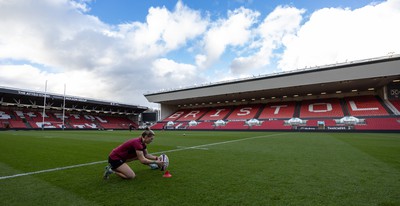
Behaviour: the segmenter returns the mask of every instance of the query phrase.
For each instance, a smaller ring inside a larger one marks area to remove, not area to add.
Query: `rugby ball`
[[[166,170],[169,165],[169,159],[167,155],[165,154],[161,154],[163,155],[160,155],[158,159],[160,159],[158,160],[164,162],[164,164],[161,168],[161,172],[162,171]]]

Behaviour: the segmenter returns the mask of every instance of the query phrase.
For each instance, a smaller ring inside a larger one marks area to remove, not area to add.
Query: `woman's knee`
[[[126,174],[125,173],[126,178],[124,179],[134,179],[136,176],[134,172]]]
[[[125,163],[123,164],[114,171],[120,176],[125,179],[131,179],[135,178],[136,175],[135,174],[133,170]]]

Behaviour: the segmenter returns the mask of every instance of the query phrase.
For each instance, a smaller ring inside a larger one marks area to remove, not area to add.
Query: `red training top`
[[[123,160],[125,161],[129,159],[136,158],[137,158],[136,150],[143,151],[146,149],[146,146],[144,142],[142,142],[142,138],[140,137],[138,138],[137,138],[129,140],[122,144],[117,147],[118,148],[113,149],[109,156],[110,156],[111,159],[116,160]]]

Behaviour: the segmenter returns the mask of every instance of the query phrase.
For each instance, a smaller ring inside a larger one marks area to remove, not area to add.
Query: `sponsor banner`
[[[327,126],[326,125],[325,130],[352,130],[355,129],[351,126]]]
[[[308,126],[297,126],[297,130],[318,130],[318,127]]]
[[[310,126],[297,126],[297,130],[305,130],[309,131],[320,130],[339,131],[348,130],[353,130],[353,127],[351,126],[325,126],[325,128],[322,128]]]

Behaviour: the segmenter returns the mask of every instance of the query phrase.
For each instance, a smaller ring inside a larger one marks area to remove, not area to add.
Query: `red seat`
[[[294,114],[295,108],[295,102],[277,102],[275,103],[268,103],[263,110],[260,115],[258,119],[262,119],[281,118],[292,118]]]
[[[300,117],[300,118],[319,117],[343,117],[344,115],[339,99],[319,99],[317,100],[306,100],[301,102]]]
[[[258,105],[248,105],[240,106],[236,107],[233,111],[227,118],[227,120],[244,120],[253,119],[259,110],[261,106],[261,105],[256,104]]]
[[[346,98],[346,104],[350,113],[350,115],[355,116],[384,116],[389,115],[388,113],[382,105],[375,96],[363,96],[359,97],[354,97]]]
[[[200,120],[204,121],[217,120],[221,120],[225,118],[226,116],[232,109],[231,107],[220,107],[218,108],[213,108],[206,113]]]

